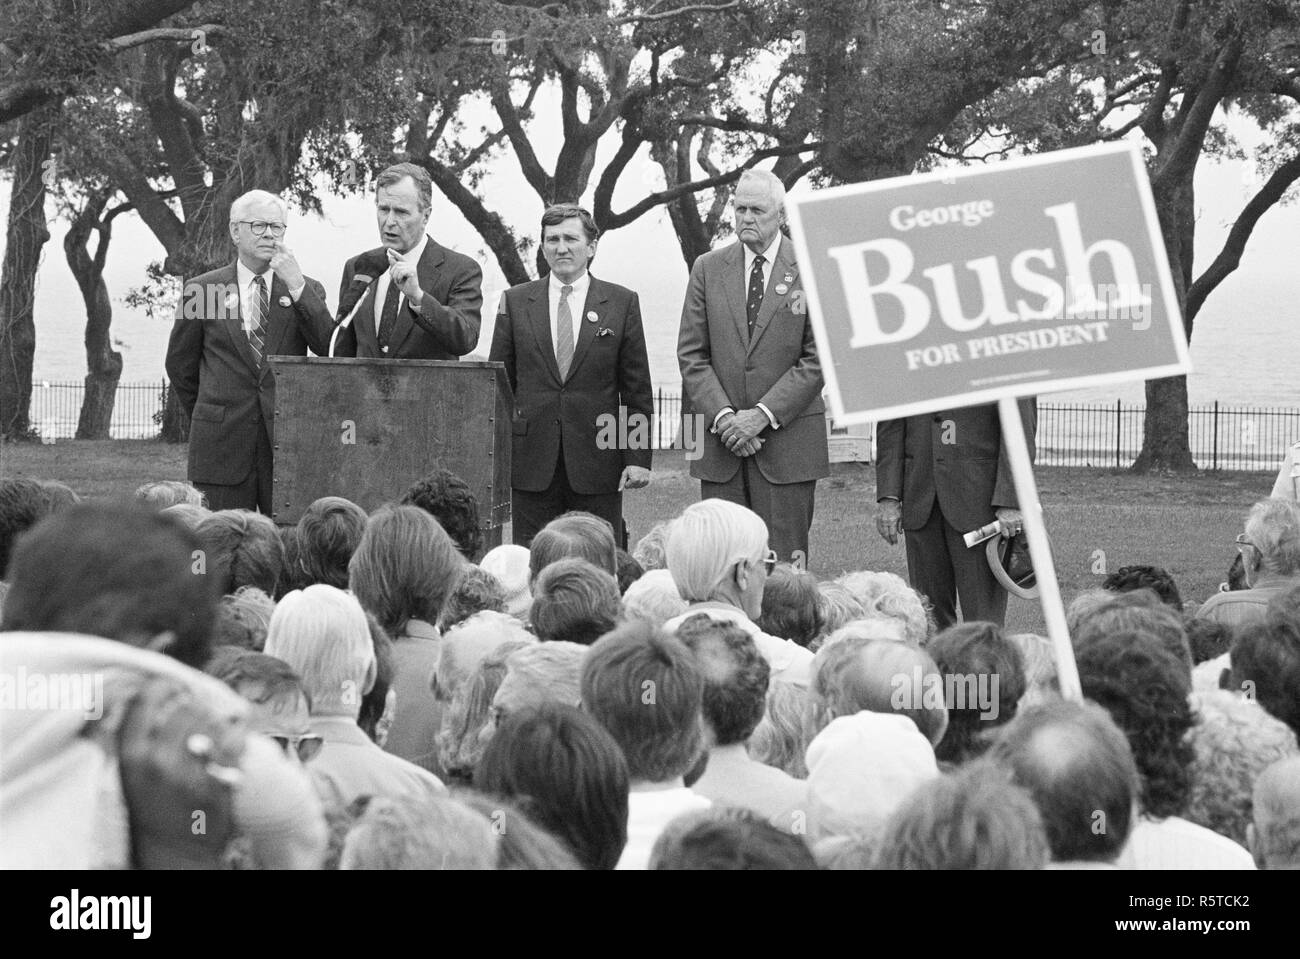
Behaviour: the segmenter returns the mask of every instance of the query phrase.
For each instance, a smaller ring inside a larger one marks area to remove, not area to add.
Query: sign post
[[[1141,151],[1135,143],[1126,141],[1044,154],[992,164],[844,186],[788,197],[787,209],[833,416],[840,426],[996,402],[1063,691],[1068,697],[1081,695],[1061,598],[1016,399],[1042,393],[1184,374],[1191,370],[1186,339]]]

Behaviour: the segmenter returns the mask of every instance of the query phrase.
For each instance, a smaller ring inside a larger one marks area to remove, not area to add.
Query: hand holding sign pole
[[[1064,694],[1077,698],[1080,688],[1017,399],[1058,391],[1185,374],[1191,370],[1186,338],[1141,152],[1133,141],[1124,141],[977,166],[792,194],[786,204],[833,416],[839,425],[886,421],[959,408],[998,403],[1001,429]]]

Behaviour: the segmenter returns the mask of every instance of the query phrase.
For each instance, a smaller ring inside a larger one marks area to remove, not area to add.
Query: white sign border
[[[1090,145],[1002,161],[990,166],[949,168],[904,176],[828,188],[801,196],[787,196],[786,211],[807,302],[835,426],[849,426],[926,413],[948,408],[978,405],[1009,396],[1020,397],[1186,374],[1192,371],[1190,355],[1158,219],[1139,143],[1131,139],[1111,143]],[[1128,152],[1134,170],[1140,206],[1145,219],[1177,358],[1174,364],[1054,379],[1036,380],[1017,387],[1011,384],[976,390],[963,390],[924,401],[846,413],[835,365],[829,361],[831,350],[815,282],[807,282],[815,277],[802,223],[800,205],[894,188],[902,181],[912,184],[949,181],[988,172],[1068,162],[1087,157],[1104,156]]]

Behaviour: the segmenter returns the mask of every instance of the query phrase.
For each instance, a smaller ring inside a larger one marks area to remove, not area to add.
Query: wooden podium
[[[276,385],[274,437],[273,518],[280,525],[295,524],[309,504],[321,496],[338,495],[353,501],[369,512],[387,502],[395,502],[411,484],[441,466],[464,478],[477,498],[485,550],[501,543],[504,523],[510,518],[510,452],[513,397],[501,362],[367,359],[273,356],[269,358]]]

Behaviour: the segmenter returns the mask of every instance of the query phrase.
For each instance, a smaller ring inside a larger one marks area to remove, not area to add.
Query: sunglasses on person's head
[[[309,734],[302,736],[294,736],[272,735],[271,737],[287,755],[291,754],[290,749],[296,751],[298,758],[305,763],[313,759],[319,752],[323,745],[323,739],[319,735]]]

